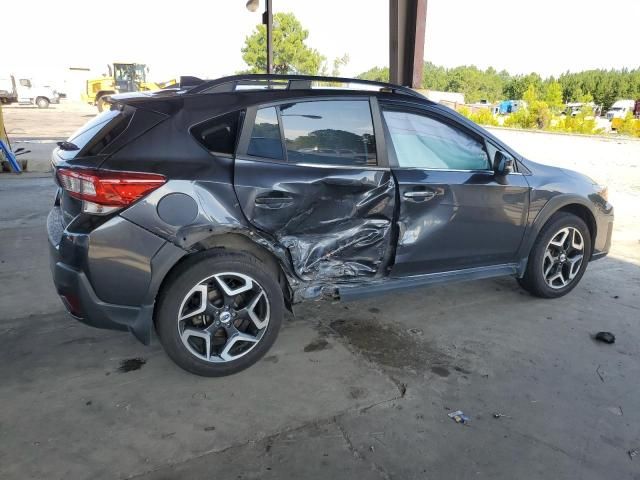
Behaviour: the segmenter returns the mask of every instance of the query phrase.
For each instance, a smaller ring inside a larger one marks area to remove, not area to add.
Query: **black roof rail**
[[[374,87],[378,87],[382,90],[387,90],[393,93],[398,93],[420,98],[425,98],[423,95],[407,87],[389,83],[375,81],[341,77],[318,76],[306,75],[270,74],[243,74],[231,76],[223,77],[213,80],[204,81],[189,90],[189,94],[205,93],[226,92],[234,91],[237,85],[255,83],[261,85],[268,84],[274,80],[274,86],[287,82],[287,89],[291,90],[298,89],[311,89],[311,82],[343,83],[367,85]]]

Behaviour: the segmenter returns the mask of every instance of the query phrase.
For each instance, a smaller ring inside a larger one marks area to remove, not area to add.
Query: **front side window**
[[[395,111],[384,111],[384,117],[396,155],[399,167],[430,169],[461,170],[486,170],[491,169],[489,159],[482,141],[448,124],[428,116],[405,112]]]
[[[347,165],[376,165],[376,151],[371,112],[368,100],[346,101],[331,101],[327,100],[285,104],[280,106],[281,120],[283,126],[288,162]]]
[[[280,131],[275,107],[261,108],[257,112],[250,140],[247,151],[248,156],[249,155],[279,160],[284,160]]]

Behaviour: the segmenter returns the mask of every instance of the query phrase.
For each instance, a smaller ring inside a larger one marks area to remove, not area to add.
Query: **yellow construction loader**
[[[86,91],[82,96],[84,101],[90,104],[97,106],[101,113],[105,107],[105,97],[118,93],[155,90],[169,87],[178,84],[177,79],[172,79],[166,82],[158,83],[147,81],[146,76],[148,69],[145,64],[129,63],[115,63],[107,66],[109,73],[101,78],[88,80]]]

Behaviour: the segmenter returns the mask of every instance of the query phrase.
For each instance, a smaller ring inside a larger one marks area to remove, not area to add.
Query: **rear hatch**
[[[117,211],[127,205],[123,203],[104,201],[105,196],[118,194],[114,189],[121,188],[123,183],[129,182],[129,187],[135,183],[145,182],[144,175],[123,175],[127,172],[111,172],[100,169],[102,165],[108,157],[147,131],[167,118],[167,114],[145,108],[145,104],[136,104],[127,100],[123,102],[116,101],[110,109],[95,116],[71,135],[67,141],[60,142],[52,154],[52,162],[54,178],[59,187],[55,204],[60,207],[60,221],[64,229],[73,220],[84,212],[103,216]],[[93,204],[94,208],[87,209],[87,204]],[[95,198],[86,195],[93,192]],[[77,191],[84,186],[85,192]]]
[[[61,186],[57,173],[59,168],[98,168],[105,158],[99,154],[116,138],[125,131],[135,112],[135,108],[120,106],[100,113],[74,132],[65,142],[60,142],[58,147],[53,151],[52,158],[53,173],[56,183]],[[61,187],[58,191],[57,202],[61,208],[63,226],[66,227],[71,220],[81,213],[82,201],[72,196],[69,191]]]

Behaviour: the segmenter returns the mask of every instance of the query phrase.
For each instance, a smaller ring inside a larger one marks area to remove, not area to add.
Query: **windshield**
[[[114,76],[116,82],[130,81],[135,79],[136,75],[136,66],[133,64],[114,64]]]
[[[135,78],[137,82],[140,82],[145,83],[146,81],[146,65],[142,64],[136,64],[135,67]]]

